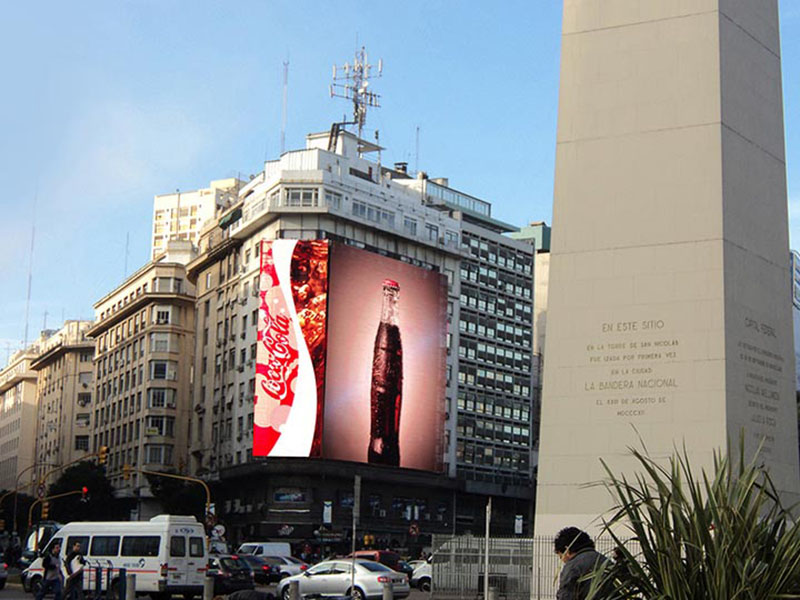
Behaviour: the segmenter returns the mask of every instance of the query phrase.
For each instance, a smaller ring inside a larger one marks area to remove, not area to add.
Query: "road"
[[[33,595],[24,592],[20,583],[18,583],[18,575],[11,575],[5,587],[0,592],[0,600],[33,600]],[[417,590],[412,590],[408,600],[429,600],[430,596],[428,593]],[[256,586],[261,591],[275,593],[275,584],[267,586]]]

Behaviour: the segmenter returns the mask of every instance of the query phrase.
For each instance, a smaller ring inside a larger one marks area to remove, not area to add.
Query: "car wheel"
[[[431,590],[431,579],[429,578],[423,578],[419,581],[418,586],[421,591],[428,592]]]
[[[350,597],[351,595],[352,600],[365,600],[365,595],[363,591],[359,588],[357,586],[355,589],[351,590]]]
[[[31,580],[30,589],[34,595],[38,595],[39,592],[42,585],[42,581],[40,576],[36,576]]]
[[[281,594],[281,596],[282,600],[290,600],[290,586],[285,586]]]

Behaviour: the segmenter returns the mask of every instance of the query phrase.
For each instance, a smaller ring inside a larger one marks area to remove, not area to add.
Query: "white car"
[[[363,559],[337,559],[318,563],[301,574],[285,578],[278,584],[276,592],[279,600],[290,600],[290,584],[294,581],[298,582],[300,596],[351,596],[352,600],[366,600],[382,598],[384,583],[391,583],[394,599],[401,599],[409,595],[410,589],[406,576],[376,562]],[[352,577],[352,564],[355,564],[355,585],[351,588]]]
[[[308,569],[311,566],[297,558],[289,556],[261,556],[262,559],[269,564],[277,567],[279,571],[281,579],[290,576],[297,575]]]
[[[431,590],[432,574],[432,568],[431,563],[422,560],[422,563],[416,566],[412,575],[410,585],[426,592]]]

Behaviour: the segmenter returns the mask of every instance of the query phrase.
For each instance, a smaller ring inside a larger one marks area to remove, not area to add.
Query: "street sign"
[[[518,514],[515,516],[514,533],[517,535],[521,535],[523,532],[523,515]]]
[[[330,500],[324,500],[323,503],[323,524],[329,525],[332,524],[332,510],[333,502]]]
[[[40,500],[41,499],[45,497],[46,489],[44,483],[40,483],[37,488],[37,496]]]
[[[216,524],[212,529],[211,533],[213,538],[222,538],[226,532],[226,527],[222,524]]]

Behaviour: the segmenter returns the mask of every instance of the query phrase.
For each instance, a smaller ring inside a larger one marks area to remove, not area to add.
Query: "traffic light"
[[[90,489],[86,486],[81,487],[81,495],[82,493],[81,500],[83,502],[88,502],[89,498],[88,494],[89,490]]]
[[[5,521],[4,519],[0,519],[0,531],[4,531],[5,529]]]
[[[101,465],[105,465],[107,459],[108,447],[104,445],[99,448],[98,455],[98,464]]]
[[[126,480],[130,480],[133,469],[132,465],[126,463],[126,464],[123,465],[123,479]]]
[[[49,501],[44,501],[43,503],[42,501],[41,518],[42,520],[47,519],[49,516],[49,510],[50,506]]]

